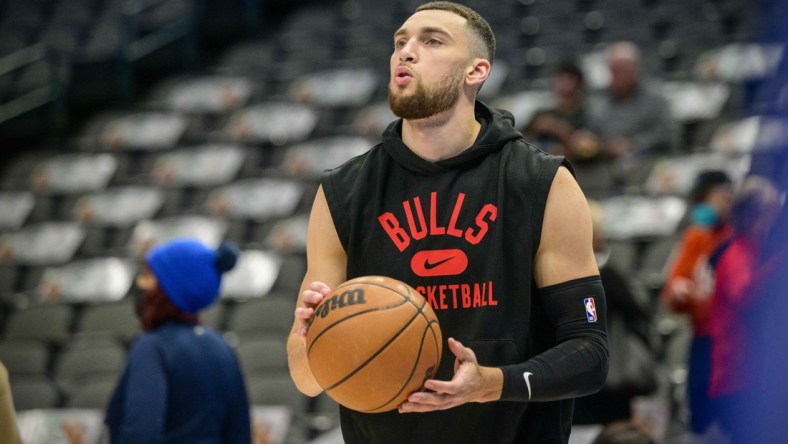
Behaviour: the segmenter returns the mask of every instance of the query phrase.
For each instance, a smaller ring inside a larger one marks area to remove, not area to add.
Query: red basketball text
[[[434,310],[461,309],[466,309],[493,306],[497,306],[498,302],[494,297],[492,280],[488,282],[435,285],[417,286],[416,290],[423,295]]]

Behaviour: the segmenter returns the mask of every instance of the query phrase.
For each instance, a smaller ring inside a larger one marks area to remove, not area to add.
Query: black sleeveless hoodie
[[[436,310],[444,340],[443,357],[436,379],[451,380],[454,357],[444,341],[451,336],[473,350],[482,366],[499,366],[523,362],[556,344],[532,277],[533,258],[538,249],[546,200],[554,176],[560,165],[570,166],[562,158],[547,154],[526,143],[514,128],[511,115],[476,102],[476,119],[483,125],[474,145],[456,156],[434,163],[424,160],[403,144],[401,137],[401,120],[392,123],[384,132],[382,143],[324,175],[322,184],[335,227],[347,254],[347,279],[368,275],[383,275],[404,281],[419,291]],[[374,414],[360,413],[341,407],[341,425],[346,444],[399,443],[567,443],[571,426],[572,400],[538,403],[496,402],[467,404],[446,411],[401,414],[396,411]]]

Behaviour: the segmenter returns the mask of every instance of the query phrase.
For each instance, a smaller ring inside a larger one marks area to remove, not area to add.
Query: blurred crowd
[[[772,355],[779,340],[778,313],[786,314],[786,292],[788,212],[784,202],[784,177],[763,177],[753,170],[742,180],[737,181],[724,170],[705,170],[698,175],[689,194],[687,210],[680,226],[681,239],[665,270],[666,275],[660,298],[663,310],[690,318],[693,336],[688,346],[687,378],[688,436],[690,442],[713,442],[717,439],[727,439],[731,442],[778,442],[786,436],[784,427],[777,427],[776,411],[754,400],[769,399],[781,406],[788,404],[788,395],[777,380],[775,367],[785,368],[785,360]],[[598,162],[615,162],[621,170],[631,170],[643,157],[675,154],[681,136],[664,97],[650,85],[641,66],[638,47],[628,41],[609,45],[604,55],[610,74],[609,86],[603,96],[590,96],[585,85],[585,73],[575,61],[567,60],[559,64],[551,76],[553,106],[537,111],[523,129],[524,136],[544,150],[563,155],[580,165]],[[657,348],[651,331],[655,307],[640,304],[632,292],[633,282],[607,261],[603,220],[594,202],[594,245],[608,299],[611,373],[601,393],[576,400],[575,422],[579,424],[608,424],[637,417],[632,410],[634,398],[655,392],[654,370]],[[788,83],[784,61],[781,74],[762,88],[782,88],[773,109],[785,118]],[[770,157],[779,164],[786,161],[787,147],[783,147]],[[628,362],[629,368],[618,369],[618,360]]]
[[[663,395],[665,383],[656,369],[663,363],[668,333],[658,330],[657,319],[662,312],[691,323],[691,338],[686,344],[686,402],[667,415],[676,416],[684,429],[670,435],[675,442],[710,443],[725,440],[732,443],[779,443],[788,437],[788,426],[782,417],[788,409],[788,390],[781,377],[788,373],[788,355],[782,351],[788,323],[788,206],[784,204],[788,179],[780,173],[788,170],[788,57],[784,57],[773,79],[749,87],[747,107],[777,118],[783,146],[753,155],[752,167],[744,179],[723,169],[707,168],[695,177],[675,237],[680,239],[663,271],[664,282],[653,295],[611,256],[605,216],[599,202],[591,202],[594,230],[594,249],[607,295],[611,365],[608,381],[601,392],[575,401],[575,424],[606,426],[595,443],[650,443],[666,437],[665,430],[659,431],[638,400]],[[591,92],[589,73],[579,60],[567,59],[557,64],[550,76],[551,99],[519,125],[524,137],[545,151],[566,156],[578,169],[611,164],[613,173],[628,176],[641,174],[641,165],[653,159],[688,151],[680,122],[671,113],[670,103],[646,69],[641,47],[627,40],[606,45],[603,55],[610,77],[606,89]],[[232,372],[239,367],[218,336],[194,333],[198,309],[180,310],[165,298],[159,298],[158,308],[167,311],[167,316],[147,323],[146,332],[156,331],[164,321],[175,318],[189,325],[188,332],[212,341],[216,353],[222,355]],[[0,362],[0,443],[19,443],[8,377]],[[776,38],[788,41],[783,20],[788,7],[783,0],[773,0],[764,9],[775,10],[769,30],[783,28]],[[265,426],[258,423],[237,425],[245,437],[256,433],[259,443],[267,442]],[[116,432],[124,420],[119,398],[114,399],[110,417]],[[256,129],[246,121],[231,128],[244,136]],[[161,167],[156,173],[163,183],[172,180],[173,171]],[[78,430],[63,428],[73,444],[81,442]],[[233,399],[247,408],[249,400],[236,393]],[[0,247],[0,256],[12,256],[12,252]],[[276,123],[277,131],[294,130]],[[221,201],[222,212],[231,204]],[[392,118],[384,109],[382,120]],[[114,147],[115,136],[106,144]],[[129,367],[136,357],[129,355]]]

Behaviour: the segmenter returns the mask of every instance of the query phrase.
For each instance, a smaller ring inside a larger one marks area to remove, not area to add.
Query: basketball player
[[[444,337],[451,338],[435,379],[425,381],[425,391],[413,393],[396,411],[369,415],[341,407],[341,425],[345,443],[567,443],[572,419],[572,398],[599,391],[606,377],[608,358],[605,327],[605,298],[592,250],[592,232],[589,208],[566,162],[526,144],[513,126],[511,115],[489,108],[475,98],[488,76],[495,49],[495,39],[488,23],[470,8],[448,2],[432,2],[419,7],[394,34],[388,99],[394,113],[402,118],[385,129],[382,143],[324,175],[312,208],[308,232],[308,266],[288,343],[289,370],[299,390],[312,397],[323,391],[310,372],[305,349],[305,335],[315,307],[330,290],[347,279],[367,275],[385,275],[406,282],[421,292],[437,312]]]

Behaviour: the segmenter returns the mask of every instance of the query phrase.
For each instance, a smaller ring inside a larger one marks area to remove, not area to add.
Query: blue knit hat
[[[237,247],[230,243],[225,242],[216,250],[211,249],[195,239],[182,238],[173,240],[155,247],[147,254],[146,259],[148,264],[167,297],[179,308],[188,313],[196,313],[214,303],[218,297],[222,273],[228,271],[234,267],[239,253]]]

